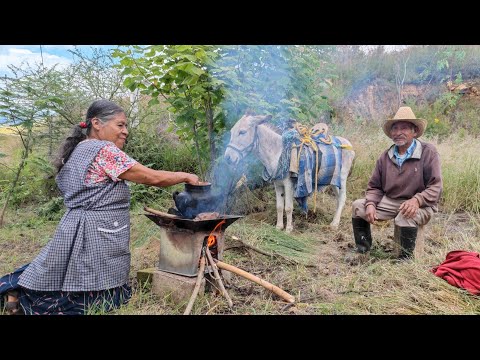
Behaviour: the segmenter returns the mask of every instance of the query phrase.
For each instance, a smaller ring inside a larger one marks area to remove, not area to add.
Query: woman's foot
[[[17,291],[11,291],[7,292],[7,300],[5,306],[7,314],[8,315],[17,315],[21,314],[21,311],[19,299],[19,295]]]

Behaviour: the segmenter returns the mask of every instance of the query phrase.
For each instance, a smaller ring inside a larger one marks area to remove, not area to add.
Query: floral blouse
[[[87,185],[106,182],[110,179],[116,182],[123,180],[118,178],[122,173],[128,170],[138,162],[129,156],[112,143],[109,143],[100,150],[92,163],[87,173],[85,181]]]

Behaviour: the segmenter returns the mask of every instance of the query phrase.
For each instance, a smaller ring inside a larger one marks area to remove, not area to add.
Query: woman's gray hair
[[[72,133],[64,142],[61,146],[58,156],[54,161],[54,165],[57,169],[58,173],[68,160],[75,147],[89,135],[92,127],[92,119],[95,118],[99,119],[103,123],[108,122],[118,114],[124,112],[123,108],[111,101],[103,99],[92,102],[88,109],[85,118],[86,128],[83,128],[78,124],[74,126]]]
[[[115,103],[111,101],[102,99],[103,100],[98,100],[93,102],[90,106],[87,111],[86,117],[87,129],[91,128],[91,121],[93,118],[97,118],[103,123],[104,123],[110,120],[114,117],[119,113],[124,113],[124,110],[120,106]]]

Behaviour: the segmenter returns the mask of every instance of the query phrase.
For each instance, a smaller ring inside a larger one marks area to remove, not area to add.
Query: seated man
[[[393,119],[387,120],[383,125],[383,129],[386,135],[392,139],[394,143],[388,150],[384,151],[377,161],[366,191],[366,198],[354,201],[352,205],[352,224],[357,253],[364,253],[370,250],[372,243],[370,225],[377,220],[385,220],[394,219],[395,226],[399,227],[401,251],[400,258],[408,258],[413,256],[417,234],[418,226],[427,224],[433,213],[438,211],[437,206],[443,187],[440,164],[439,155],[434,145],[417,140],[425,131],[427,121],[423,119],[417,119],[410,107],[400,107]]]

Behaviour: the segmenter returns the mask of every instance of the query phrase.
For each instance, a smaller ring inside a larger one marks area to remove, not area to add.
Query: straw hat
[[[384,132],[388,137],[392,137],[390,133],[391,128],[396,122],[403,121],[409,122],[417,126],[418,130],[417,133],[416,138],[418,138],[423,134],[425,130],[427,125],[427,121],[423,119],[417,119],[410,107],[400,107],[395,115],[393,119],[389,119],[383,123],[383,128]]]

